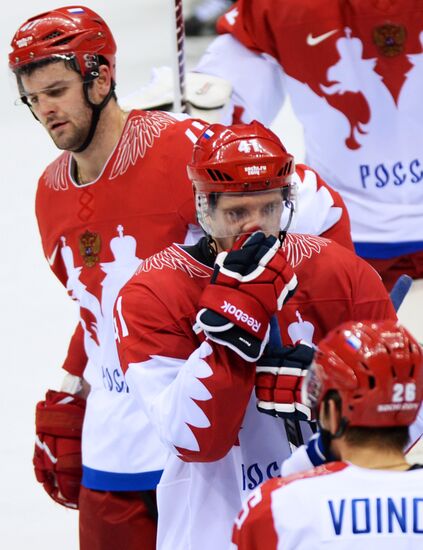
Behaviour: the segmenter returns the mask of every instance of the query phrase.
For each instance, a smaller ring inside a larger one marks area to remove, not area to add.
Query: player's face
[[[280,228],[280,223],[283,207],[283,198],[280,190],[273,190],[269,191],[244,194],[222,194],[218,199],[217,204],[210,214],[209,223],[216,241],[219,251],[230,249],[239,235],[251,233],[256,230],[261,230],[267,235],[273,235],[278,236]]]
[[[85,139],[89,131],[91,116],[91,111],[84,98],[82,78],[74,71],[68,69],[63,62],[49,64],[39,68],[29,75],[22,75],[22,83],[24,92],[33,112],[41,123],[46,129],[56,145],[59,149],[72,151],[78,149]]]

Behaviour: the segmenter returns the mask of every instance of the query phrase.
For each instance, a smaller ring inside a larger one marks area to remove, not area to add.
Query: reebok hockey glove
[[[301,387],[303,379],[312,361],[314,354],[314,348],[301,342],[295,346],[289,346],[276,350],[267,348],[264,354],[257,364],[256,369],[256,387],[257,407],[259,411],[276,416],[298,420],[311,420],[312,416],[311,409],[301,402]]]
[[[247,361],[254,362],[260,357],[269,338],[269,325],[270,319],[292,295],[297,286],[296,276],[280,248],[280,240],[273,236],[266,237],[263,232],[257,231],[240,242],[230,251],[221,253],[217,256],[213,275],[210,284],[203,292],[200,301],[201,309],[197,315],[197,322],[200,327],[211,340],[229,347]]]
[[[82,472],[81,449],[81,439],[82,427],[86,404],[84,399],[66,392],[60,392],[48,390],[44,401],[39,402],[36,407],[36,440],[33,461],[36,478],[43,486],[47,493],[57,502],[67,507],[77,509]]]

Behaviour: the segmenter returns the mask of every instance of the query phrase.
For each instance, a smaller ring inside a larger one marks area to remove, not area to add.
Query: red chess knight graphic
[[[323,95],[331,106],[345,115],[350,123],[350,132],[345,142],[349,149],[359,149],[363,143],[365,134],[371,132],[372,128],[382,123],[382,117],[389,120],[389,112],[397,109],[401,92],[408,79],[412,79],[414,67],[412,56],[404,54],[404,44],[407,39],[405,28],[397,26],[384,26],[373,29],[372,33],[373,41],[386,57],[396,57],[389,66],[377,58],[376,52],[371,53],[371,48],[360,39],[354,36],[354,32],[349,27],[345,27],[343,37],[337,38],[336,43],[337,61],[327,68],[324,82],[319,83],[320,90],[314,88],[319,95]],[[420,48],[415,50],[417,54],[421,53],[421,43]]]
[[[313,55],[319,55],[319,61],[313,70],[305,62],[298,62],[298,58],[284,60],[285,69],[288,75],[297,81],[306,85],[316,94],[326,101],[330,107],[346,117],[350,128],[344,142],[350,150],[360,149],[365,140],[365,136],[381,126],[385,122],[394,117],[405,88],[411,85],[418,74],[418,65],[422,50],[422,37],[412,43],[406,52],[409,39],[405,28],[398,26],[383,26],[368,29],[368,43],[358,38],[350,27],[331,29],[324,33],[308,33],[303,39],[301,51],[304,55],[308,52],[312,64]],[[327,59],[327,66],[322,65],[321,59]]]

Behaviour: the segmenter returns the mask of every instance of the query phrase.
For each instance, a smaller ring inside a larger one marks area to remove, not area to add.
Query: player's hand
[[[36,477],[52,499],[68,508],[78,508],[78,501],[82,472],[81,449],[81,435],[86,403],[84,399],[66,392],[60,392],[48,390],[44,401],[39,402],[36,407],[36,441],[33,462]]]
[[[307,344],[301,343],[294,346],[288,346],[277,350],[267,349],[256,365],[256,387],[257,407],[259,411],[276,416],[301,420],[312,420],[312,410],[301,402],[301,388],[303,379],[313,359],[314,349]]]
[[[231,251],[221,253],[216,257],[215,269],[210,283],[203,293],[200,300],[201,309],[197,316],[197,323],[210,339],[230,348],[247,361],[254,362],[260,357],[268,340],[270,319],[283,305],[297,288],[297,278],[280,248],[280,240],[273,236],[266,237],[263,232],[257,231],[251,235],[239,241]]]

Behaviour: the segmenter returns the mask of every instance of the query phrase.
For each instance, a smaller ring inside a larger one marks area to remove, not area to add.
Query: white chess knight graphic
[[[369,59],[363,41],[354,36],[349,28],[345,28],[341,36],[334,41],[337,55],[332,65],[328,66],[323,81],[307,84],[306,76],[287,76],[287,84],[294,111],[300,114],[305,130],[306,161],[319,173],[328,175],[328,182],[342,195],[350,214],[353,241],[360,243],[392,243],[422,240],[421,207],[423,199],[423,156],[421,140],[421,128],[423,124],[423,111],[420,107],[423,77],[423,33],[420,34],[418,51],[389,58]]]
[[[288,327],[287,331],[290,338],[294,346],[297,342],[302,341],[308,344],[313,344],[313,337],[315,329],[312,323],[308,321],[303,321],[300,313],[297,309],[296,314],[298,321],[291,323]]]
[[[404,80],[396,102],[394,92],[388,88],[384,81],[383,76],[376,71],[376,59],[363,59],[363,44],[360,39],[351,36],[352,32],[347,26],[344,30],[346,36],[339,38],[336,42],[336,46],[339,56],[339,60],[327,70],[326,74],[329,85],[320,85],[322,92],[328,96],[343,96],[348,92],[362,95],[368,107],[368,120],[364,123],[354,119],[351,115],[351,108],[345,103],[342,107],[342,111],[351,123],[350,133],[349,148],[355,140],[357,149],[366,142],[366,136],[374,133],[389,138],[392,132],[398,132],[398,111],[408,111],[410,107],[416,101],[416,92],[421,89],[414,84],[421,79],[423,64],[423,55],[420,53],[406,56],[411,66],[404,75],[398,74],[398,79]],[[423,33],[420,33],[420,42],[423,46]],[[415,115],[421,119],[420,115],[415,110]]]
[[[410,109],[416,106],[416,101],[420,101],[421,89],[416,83],[421,82],[423,70],[423,53],[406,55],[410,67],[402,74],[398,74],[398,80],[403,81],[397,100],[395,94],[384,81],[384,77],[376,69],[377,59],[364,59],[363,54],[363,43],[359,38],[353,37],[351,30],[347,26],[344,30],[345,35],[336,41],[336,47],[339,57],[338,61],[326,70],[326,83],[320,83],[321,94],[314,93],[309,86],[294,77],[288,77],[294,109],[298,103],[298,110],[310,114],[317,113],[322,120],[326,120],[325,127],[330,129],[330,146],[335,146],[341,139],[350,149],[349,153],[353,153],[366,143],[366,136],[375,133],[388,145],[392,141],[390,132],[404,130],[397,125],[405,123],[398,119],[398,111],[410,111],[411,119],[407,118],[406,124],[413,124],[413,116],[422,121],[421,109]],[[337,98],[336,106],[330,104],[330,98]],[[420,42],[423,46],[423,33],[420,33]],[[325,128],[318,128],[325,133]]]
[[[66,244],[66,239],[62,236],[62,244],[61,253],[68,277],[67,284],[67,289],[73,299],[79,302],[80,308],[88,310],[95,321],[87,323],[82,310],[80,321],[84,331],[84,344],[89,360],[84,376],[91,385],[95,386],[99,380],[109,385],[110,390],[113,386],[112,379],[115,372],[118,368],[119,376],[123,381],[123,373],[121,376],[114,335],[113,312],[114,303],[120,290],[133,274],[142,261],[136,254],[136,241],[134,237],[123,234],[123,228],[120,224],[117,228],[118,236],[110,240],[110,248],[115,259],[111,262],[100,263],[100,268],[106,274],[101,283],[101,299],[88,291],[86,286],[80,280],[81,267],[75,265],[72,249]]]

